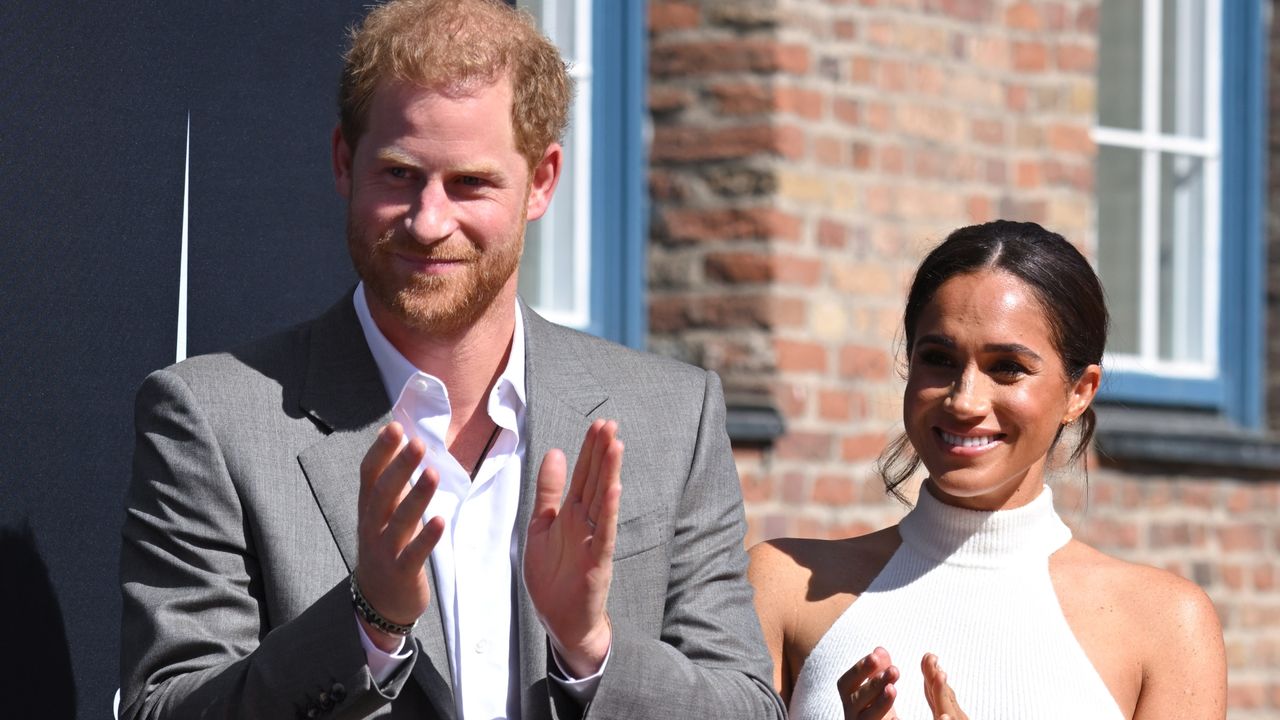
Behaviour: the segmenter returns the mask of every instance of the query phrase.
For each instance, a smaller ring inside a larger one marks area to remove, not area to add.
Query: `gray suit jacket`
[[[134,466],[122,536],[122,718],[455,717],[451,675],[440,614],[434,601],[414,632],[415,657],[381,688],[373,684],[359,640],[345,578],[356,563],[356,513],[359,462],[392,408],[348,297],[317,319],[234,352],[198,357],[149,375],[137,394]],[[521,549],[531,509],[537,463],[549,448],[562,448],[571,466],[587,426],[597,417],[617,418],[627,446],[622,478],[623,494],[609,609],[616,633],[611,657],[592,704],[579,709],[547,675],[549,646],[522,583],[516,592],[520,703],[525,720],[572,717],[781,718],[783,707],[770,688],[770,665],[745,579],[744,523],[739,486],[723,424],[723,396],[715,374],[633,351],[549,323],[525,308],[528,444],[516,532]]]

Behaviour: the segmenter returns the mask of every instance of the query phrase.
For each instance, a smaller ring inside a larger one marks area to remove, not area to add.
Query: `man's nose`
[[[990,410],[990,400],[981,374],[975,366],[967,365],[955,380],[947,397],[944,404],[956,417],[973,417],[987,414]]]
[[[406,214],[404,221],[409,234],[423,244],[431,244],[448,238],[457,230],[458,224],[454,204],[442,184],[435,180],[428,180],[423,186]]]

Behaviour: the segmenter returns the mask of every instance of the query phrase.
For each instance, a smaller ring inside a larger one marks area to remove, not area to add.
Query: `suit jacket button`
[[[336,704],[344,701],[347,695],[345,687],[342,683],[335,682],[330,691],[330,695]]]

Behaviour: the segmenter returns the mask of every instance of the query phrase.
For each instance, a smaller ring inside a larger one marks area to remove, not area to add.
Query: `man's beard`
[[[453,337],[471,327],[490,307],[498,295],[517,270],[523,247],[524,216],[508,238],[499,240],[483,251],[464,239],[458,242],[442,241],[426,247],[406,237],[404,231],[392,227],[370,244],[364,230],[348,213],[347,229],[348,248],[358,275],[375,298],[408,327],[436,337]],[[459,262],[461,266],[441,275],[413,274],[405,283],[393,269],[396,249],[403,249],[406,256],[423,260],[435,258]]]

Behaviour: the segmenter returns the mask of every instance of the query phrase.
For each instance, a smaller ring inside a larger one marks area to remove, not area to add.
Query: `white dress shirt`
[[[424,467],[435,468],[441,481],[424,515],[424,520],[437,516],[445,520],[445,531],[432,553],[438,596],[431,599],[440,606],[449,651],[459,720],[519,719],[518,656],[515,652],[514,600],[520,569],[514,532],[527,440],[524,436],[526,402],[523,318],[518,305],[508,362],[488,395],[487,414],[499,430],[472,481],[471,472],[449,453],[446,440],[451,417],[448,391],[442,381],[416,368],[385,337],[371,318],[362,282],[354,293],[353,302],[366,339],[389,396],[397,398],[391,414],[410,437],[419,437],[428,449],[422,464],[412,478],[414,483]],[[384,682],[412,652],[412,645],[403,645],[397,653],[387,653],[373,645],[357,621],[371,671],[378,682]],[[584,702],[592,698],[604,668],[589,678],[575,680],[561,666],[558,680],[572,696]]]

